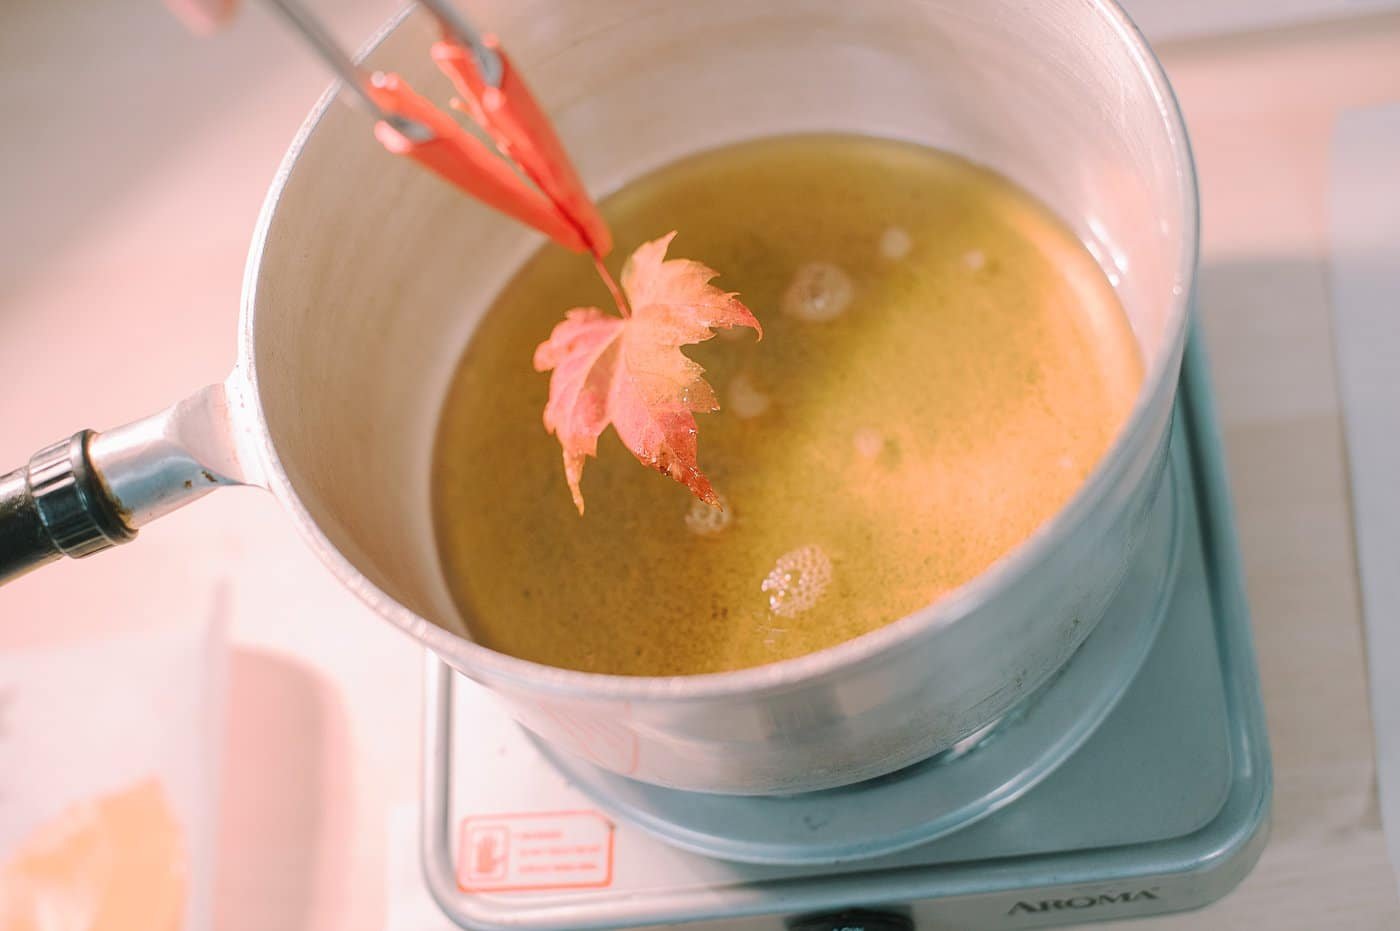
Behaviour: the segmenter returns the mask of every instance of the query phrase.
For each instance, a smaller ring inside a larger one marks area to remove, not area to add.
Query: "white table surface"
[[[1400,907],[1379,823],[1363,642],[1328,306],[1327,179],[1331,126],[1341,110],[1400,100],[1400,15],[1336,24],[1168,45],[1162,51],[1187,113],[1202,177],[1205,245],[1200,294],[1224,428],[1274,751],[1277,785],[1273,837],[1258,867],[1235,894],[1205,912],[1133,924],[1133,928],[1400,928]],[[261,10],[251,9],[227,36],[197,44],[166,19],[155,0],[74,5],[8,0],[0,33],[0,206],[0,375],[0,464],[13,468],[40,446],[87,425],[99,429],[148,413],[226,372],[231,364],[242,262],[261,198],[288,140],[326,80]],[[0,648],[71,640],[210,609],[221,582],[232,592],[232,669],[215,926],[228,929],[376,929],[384,926],[386,829],[390,810],[417,794],[420,649],[345,593],[303,548],[269,496],[242,489],[218,493],[143,530],[140,542],[80,563],[64,562],[0,589]],[[351,45],[388,13],[382,2],[339,0],[334,23]]]
[[[1392,672],[1400,663],[1400,507],[1400,435],[1395,431],[1400,419],[1400,255],[1400,108],[1400,102],[1348,111],[1339,118],[1334,136],[1330,205],[1332,246],[1331,285],[1333,330],[1346,431],[1353,516],[1368,656],[1373,724],[1376,734],[1379,797],[1392,864],[1400,863],[1400,680]]]

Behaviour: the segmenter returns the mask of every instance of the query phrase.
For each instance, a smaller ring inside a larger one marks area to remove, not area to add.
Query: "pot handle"
[[[100,433],[87,429],[37,452],[26,465],[0,477],[0,585],[63,556],[81,558],[132,540],[143,525],[224,485],[259,483],[256,474],[246,466],[255,458],[240,454],[240,430],[233,415],[243,394],[235,377],[224,383],[211,385],[155,415]]]

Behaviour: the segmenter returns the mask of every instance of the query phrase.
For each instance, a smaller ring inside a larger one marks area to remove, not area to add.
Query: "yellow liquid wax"
[[[732,670],[805,654],[857,637],[922,608],[980,573],[1033,532],[1070,498],[1111,443],[1135,402],[1143,367],[1127,318],[1102,271],[1069,229],[1039,203],[1001,177],[953,155],[905,143],[846,136],[801,136],[747,143],[688,158],[630,184],[600,205],[616,236],[613,270],[640,243],[678,229],[669,255],[700,260],[721,272],[716,285],[737,292],[764,324],[765,338],[717,339],[684,350],[705,367],[723,410],[698,417],[700,464],[729,505],[723,517],[696,506],[685,488],[637,463],[609,430],[583,474],[587,516],[578,516],[566,487],[558,443],[541,425],[549,377],[532,370],[532,351],[571,306],[613,307],[587,259],[548,246],[534,256],[499,295],[470,342],[444,404],[434,458],[433,509],[444,571],[474,637],[495,650],[559,667],[628,675],[675,675]]]

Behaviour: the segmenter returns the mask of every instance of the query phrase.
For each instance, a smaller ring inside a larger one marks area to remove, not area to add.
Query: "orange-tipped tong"
[[[499,150],[495,152],[394,74],[364,74],[298,0],[269,0],[368,108],[376,119],[375,136],[390,152],[410,158],[483,203],[537,229],[571,250],[605,256],[611,249],[611,234],[587,193],[546,116],[493,37],[480,35],[443,0],[419,0],[438,21],[443,36],[432,48],[432,57],[462,95],[461,105]]]

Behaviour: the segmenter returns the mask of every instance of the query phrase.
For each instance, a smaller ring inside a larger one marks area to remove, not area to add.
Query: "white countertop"
[[[1400,906],[1380,827],[1342,426],[1329,325],[1327,183],[1332,125],[1341,111],[1400,99],[1400,14],[1336,24],[1169,45],[1162,52],[1188,116],[1202,179],[1204,248],[1200,299],[1224,429],[1276,767],[1274,834],[1260,864],[1236,893],[1202,913],[1131,924],[1148,927],[1315,929],[1400,927]],[[256,8],[219,39],[196,44],[150,0],[84,4],[81,20],[42,0],[11,0],[0,35],[0,115],[7,130],[0,142],[0,318],[7,336],[0,344],[0,464],[13,468],[39,447],[87,425],[99,429],[146,414],[223,375],[231,365],[243,260],[261,198],[287,142],[325,82],[317,67]],[[232,674],[215,925],[231,929],[376,929],[384,926],[386,833],[390,809],[416,798],[421,650],[342,590],[301,544],[269,496],[241,489],[221,492],[142,530],[140,542],[80,563],[66,561],[0,589],[0,647],[65,640],[211,610],[221,582],[231,595]],[[334,15],[350,45],[387,13],[370,0],[341,0]]]

